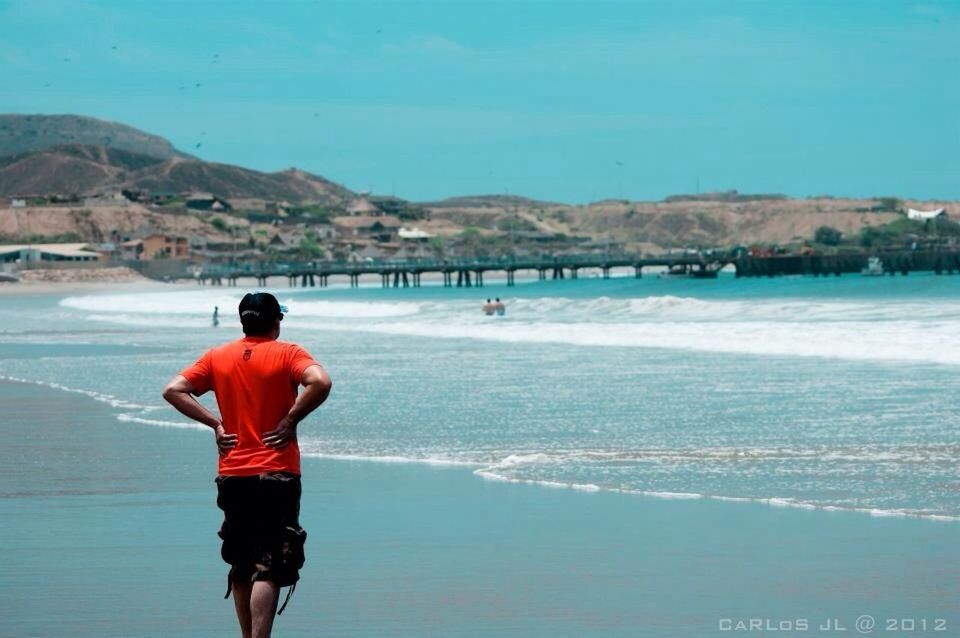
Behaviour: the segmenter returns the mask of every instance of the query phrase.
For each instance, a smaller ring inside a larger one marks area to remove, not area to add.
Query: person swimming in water
[[[505,304],[499,299],[501,298],[496,298],[494,306],[495,312],[497,316],[505,316]]]
[[[488,298],[482,308],[485,315],[489,316],[493,316],[495,312],[495,306],[493,302]]]

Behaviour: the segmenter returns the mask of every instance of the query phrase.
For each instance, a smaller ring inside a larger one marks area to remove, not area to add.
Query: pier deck
[[[540,280],[578,279],[582,270],[594,270],[606,280],[613,269],[631,269],[635,277],[641,278],[645,268],[667,269],[674,275],[696,278],[715,278],[720,270],[733,265],[737,277],[772,277],[786,275],[834,276],[861,272],[871,254],[857,253],[830,255],[792,255],[754,256],[728,253],[707,252],[657,255],[569,255],[553,257],[484,259],[427,259],[367,261],[356,262],[326,261],[279,263],[215,264],[190,272],[169,276],[168,279],[195,279],[204,284],[237,285],[238,279],[255,279],[258,285],[266,285],[270,279],[285,278],[290,286],[328,286],[331,277],[346,277],[351,287],[358,287],[361,277],[377,277],[383,287],[420,287],[423,273],[439,274],[445,287],[483,287],[486,274],[493,272],[504,273],[508,287],[514,285],[517,271],[535,272]],[[882,261],[885,274],[907,274],[913,271],[930,271],[940,274],[960,273],[960,251],[900,251],[875,253]]]

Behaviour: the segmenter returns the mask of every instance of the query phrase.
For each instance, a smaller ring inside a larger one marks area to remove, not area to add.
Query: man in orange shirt
[[[328,398],[332,383],[324,369],[302,347],[277,340],[285,310],[270,293],[250,293],[240,301],[239,311],[245,337],[206,351],[197,362],[172,379],[163,390],[163,397],[185,416],[213,428],[219,453],[217,505],[224,511],[224,521],[219,534],[223,541],[221,556],[231,567],[228,577],[227,597],[233,591],[236,611],[244,638],[270,636],[276,610],[281,586],[295,587],[304,559],[303,548],[306,532],[299,526],[300,485],[300,458],[296,435],[298,423]],[[213,389],[221,417],[217,417],[194,398]],[[301,384],[305,391],[297,394]]]

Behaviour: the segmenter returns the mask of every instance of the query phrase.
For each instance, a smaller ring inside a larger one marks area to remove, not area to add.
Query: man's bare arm
[[[198,402],[193,395],[194,389],[188,380],[182,375],[176,375],[165,387],[162,393],[163,398],[182,414],[193,420],[208,426],[214,430],[219,453],[224,456],[227,451],[237,445],[238,435],[226,433],[220,419]]]
[[[163,398],[182,414],[209,427],[214,428],[221,424],[220,419],[198,402],[193,395],[194,389],[188,380],[182,375],[176,375],[165,387],[162,394]]]
[[[304,371],[301,382],[305,389],[299,395],[291,408],[275,429],[265,433],[262,439],[265,445],[277,449],[283,448],[296,438],[296,427],[302,420],[326,400],[332,388],[332,382],[324,369],[319,365],[312,365]]]

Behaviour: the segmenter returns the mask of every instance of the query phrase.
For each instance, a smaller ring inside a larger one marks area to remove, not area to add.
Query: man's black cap
[[[244,296],[239,305],[239,312],[241,323],[251,322],[256,323],[270,321],[276,318],[282,319],[286,308],[280,305],[276,298],[271,293],[259,292],[254,293],[249,293]]]

